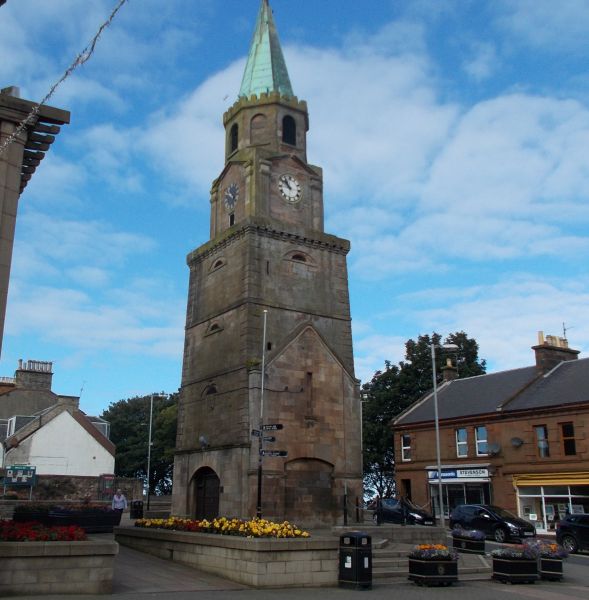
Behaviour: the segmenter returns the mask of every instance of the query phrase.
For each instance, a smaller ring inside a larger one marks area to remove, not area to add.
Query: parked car
[[[400,524],[434,526],[435,520],[432,515],[416,506],[406,499],[385,498],[381,500],[381,521]],[[373,519],[375,523],[378,523],[379,512],[376,508],[373,513]]]
[[[480,530],[488,537],[500,543],[510,540],[518,540],[536,536],[536,530],[532,523],[519,517],[507,510],[493,505],[466,504],[455,507],[450,515],[450,528],[461,527],[468,530]]]
[[[574,553],[580,550],[589,550],[589,515],[581,514],[568,514],[557,524],[556,535],[556,541],[564,547],[569,553]]]

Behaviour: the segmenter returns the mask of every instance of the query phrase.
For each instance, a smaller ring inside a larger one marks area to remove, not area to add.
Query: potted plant
[[[529,545],[519,545],[511,547],[498,549],[491,552],[493,564],[492,571],[492,578],[505,583],[533,583],[539,578],[538,565],[538,559],[539,555],[537,549]]]
[[[408,579],[419,585],[450,585],[458,580],[457,561],[457,552],[441,544],[421,544],[416,546],[408,555],[409,563],[409,572]]]
[[[456,526],[451,532],[453,540],[453,548],[459,552],[479,554],[485,554],[485,534],[479,530],[466,530]]]
[[[568,556],[568,552],[560,545],[554,542],[542,539],[528,540],[524,544],[537,553],[539,558],[539,574],[541,579],[554,581],[558,581],[562,580],[563,574],[563,559]]]

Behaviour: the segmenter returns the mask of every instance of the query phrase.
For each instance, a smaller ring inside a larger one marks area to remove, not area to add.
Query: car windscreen
[[[492,511],[498,516],[503,519],[519,519],[519,517],[513,513],[505,509],[498,507],[494,506],[491,506],[488,508]]]

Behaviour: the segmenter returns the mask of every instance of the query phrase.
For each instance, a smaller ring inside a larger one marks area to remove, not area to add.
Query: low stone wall
[[[348,531],[355,530],[360,530],[371,536],[373,540],[382,539],[386,539],[393,543],[414,544],[429,543],[448,544],[447,531],[445,528],[434,526],[406,525],[406,526],[394,524],[383,524],[379,526],[365,525],[358,527],[346,527],[338,526],[331,528],[334,535],[340,535]]]
[[[212,534],[180,532],[144,528],[120,527],[114,530],[116,540],[119,544],[166,559],[170,559],[237,582],[261,588],[335,586],[338,579],[338,550],[339,540],[332,538],[276,539],[245,538]]]
[[[56,594],[111,594],[115,557],[118,553],[118,543],[111,541],[84,541],[82,542],[0,542],[0,596]]]

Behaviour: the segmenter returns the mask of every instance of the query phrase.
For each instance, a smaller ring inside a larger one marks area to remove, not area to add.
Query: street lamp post
[[[152,435],[153,413],[153,405],[155,397],[163,397],[166,395],[162,393],[163,394],[151,394],[150,399],[149,429],[148,440],[147,468],[147,499],[146,510],[149,510],[150,506],[150,483],[151,461]]]
[[[441,526],[445,528],[444,504],[443,495],[441,462],[440,443],[439,418],[438,407],[437,384],[437,379],[435,353],[436,345],[432,342],[431,347],[432,369],[434,404],[434,415],[435,427],[436,449],[437,472],[440,519]],[[451,344],[440,346],[440,349],[452,351],[458,350],[458,346]]]
[[[154,395],[155,394],[151,394],[150,401],[150,411],[149,426],[148,445],[147,468],[147,510],[149,510],[150,504],[150,478],[151,458],[152,436],[153,409]]]

